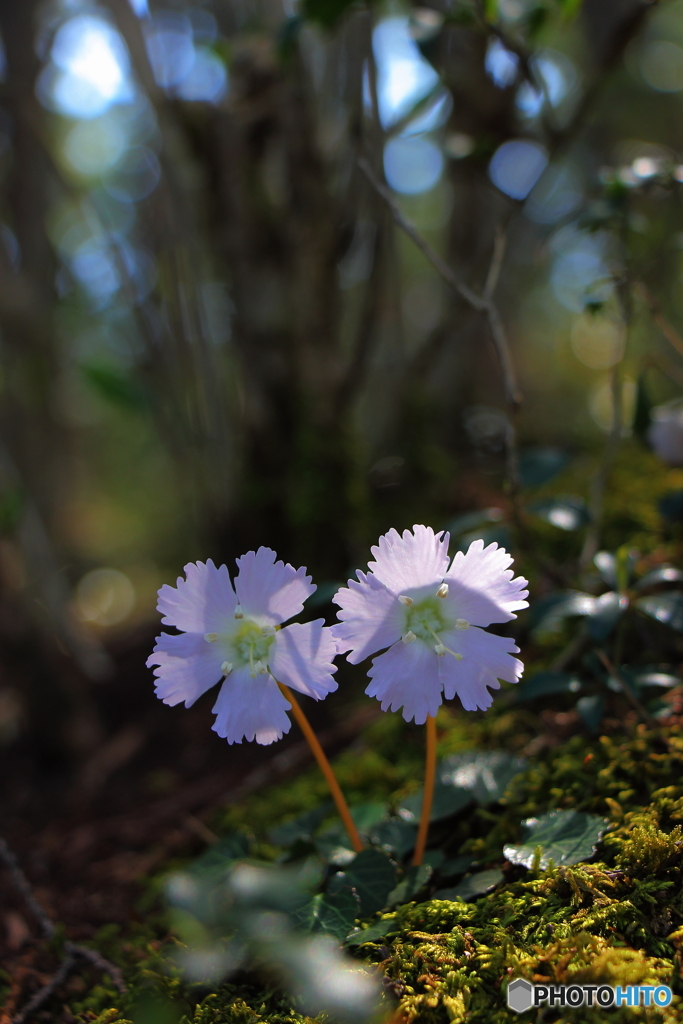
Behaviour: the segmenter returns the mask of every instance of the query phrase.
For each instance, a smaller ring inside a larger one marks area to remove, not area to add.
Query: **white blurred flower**
[[[654,408],[651,413],[652,422],[648,430],[647,437],[654,451],[668,466],[683,466],[683,399],[676,399]]]

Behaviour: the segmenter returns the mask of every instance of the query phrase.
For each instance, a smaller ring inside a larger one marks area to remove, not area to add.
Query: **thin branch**
[[[109,975],[113,985],[120,994],[126,994],[128,990],[123,978],[121,970],[114,964],[97,951],[81,945],[69,941],[65,943],[65,948],[69,953],[86,960],[103,973]]]
[[[633,692],[629,684],[621,672],[617,669],[603,650],[597,648],[596,652],[599,658],[609,673],[620,685],[627,698],[642,719],[653,731],[657,732],[666,743],[659,724],[647,710]]]
[[[643,282],[635,282],[634,289],[637,295],[644,300],[648,307],[653,320],[669,343],[679,355],[683,355],[683,339],[676,329],[664,315],[656,300],[649,290]]]
[[[46,1001],[65,979],[73,968],[75,960],[79,958],[86,960],[101,972],[109,975],[114,986],[120,994],[126,994],[127,988],[120,969],[97,951],[68,940],[64,944],[65,958],[52,980],[32,998],[26,1006],[14,1019],[13,1024],[20,1024],[36,1009]],[[46,939],[53,939],[56,933],[56,927],[36,897],[33,889],[16,856],[4,839],[0,836],[0,858],[9,872],[15,886],[38,923]]]
[[[0,837],[0,858],[4,863],[10,874],[15,886],[22,895],[27,906],[39,924],[46,938],[52,938],[55,933],[55,925],[50,919],[42,906],[35,897],[32,887],[21,867],[17,858],[4,839]]]
[[[69,953],[63,960],[55,974],[48,983],[44,985],[12,1019],[12,1024],[22,1024],[52,996],[66,980],[69,975],[75,967],[76,959],[74,953]]]
[[[504,230],[498,224],[495,234],[493,252],[491,261],[483,293],[484,298],[490,302],[493,298],[499,279],[505,255],[507,238]]]
[[[486,294],[479,295],[457,276],[439,254],[404,215],[396,203],[388,188],[380,182],[365,158],[360,158],[358,162],[360,168],[373,187],[385,201],[397,225],[406,233],[434,267],[448,285],[455,291],[474,309],[487,319],[500,365],[507,402],[513,412],[517,412],[521,404],[521,395],[518,389],[515,373],[504,328],[498,311],[490,296]],[[494,282],[498,272],[495,267],[500,258],[497,254],[498,247],[494,247]],[[490,269],[489,278],[493,275]]]

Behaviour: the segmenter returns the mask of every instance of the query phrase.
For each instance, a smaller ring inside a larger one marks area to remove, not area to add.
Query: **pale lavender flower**
[[[375,559],[368,573],[357,571],[358,581],[352,580],[332,598],[340,606],[339,623],[332,627],[340,653],[348,652],[348,660],[354,664],[385,648],[389,648],[372,662],[368,694],[381,700],[383,710],[403,708],[403,718],[421,723],[435,714],[444,697],[451,700],[457,693],[465,710],[486,709],[493,701],[488,688],[499,688],[499,679],[517,683],[524,665],[511,655],[519,652],[512,639],[487,632],[482,627],[513,620],[515,611],[527,607],[526,579],[513,578],[510,555],[494,543],[485,548],[482,540],[473,541],[466,553],[457,552],[449,567],[448,534],[436,533],[429,527],[418,525],[400,535],[393,528],[371,549]]]
[[[156,693],[166,704],[190,706],[205,692],[224,678],[213,710],[217,717],[212,729],[231,743],[252,740],[264,745],[274,742],[290,729],[291,723],[286,713],[291,707],[277,686],[276,680],[317,700],[336,689],[333,660],[337,644],[322,619],[312,622],[281,625],[302,611],[304,602],[316,589],[306,571],[276,560],[275,551],[262,547],[237,559],[238,573],[232,585],[226,565],[217,568],[211,560],[185,565],[185,579],[179,577],[175,588],[166,584],[159,590],[157,610],[163,615],[162,623],[184,631],[173,636],[162,632],[146,665],[155,667]]]

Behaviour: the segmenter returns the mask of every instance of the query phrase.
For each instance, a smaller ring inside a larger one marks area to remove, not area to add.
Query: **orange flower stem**
[[[427,839],[433,799],[436,773],[436,744],[437,738],[435,717],[428,716],[426,723],[426,757],[424,791],[420,821],[413,858],[413,866],[418,866],[422,863]]]
[[[279,689],[292,706],[292,712],[309,746],[328,785],[340,817],[348,834],[352,847],[356,852],[360,852],[364,847],[355,824],[352,818],[346,801],[330,764],[314,732],[299,704],[288,687],[278,682]]]

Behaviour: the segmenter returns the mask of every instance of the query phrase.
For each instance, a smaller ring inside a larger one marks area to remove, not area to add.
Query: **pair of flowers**
[[[527,606],[527,581],[510,571],[511,558],[504,549],[475,540],[466,553],[458,552],[449,564],[449,535],[418,525],[400,535],[392,528],[372,550],[374,560],[334,596],[340,622],[329,628],[321,620],[283,625],[303,611],[304,601],[317,590],[305,570],[276,560],[276,552],[262,547],[237,559],[238,573],[232,584],[226,565],[217,568],[212,561],[188,564],[176,587],[162,586],[157,606],[163,623],[183,631],[175,635],[162,633],[147,664],[154,667],[157,694],[165,703],[190,705],[223,678],[213,712],[217,715],[213,729],[232,744],[246,739],[269,745],[291,728],[287,712],[292,709],[280,684],[318,700],[336,689],[334,657],[345,652],[353,665],[384,649],[371,663],[367,693],[380,700],[383,710],[403,708],[403,718],[421,723],[435,716],[443,698],[459,697],[465,710],[489,707],[499,679],[517,683],[523,670],[514,641],[485,631],[487,626],[512,620],[516,611]]]

